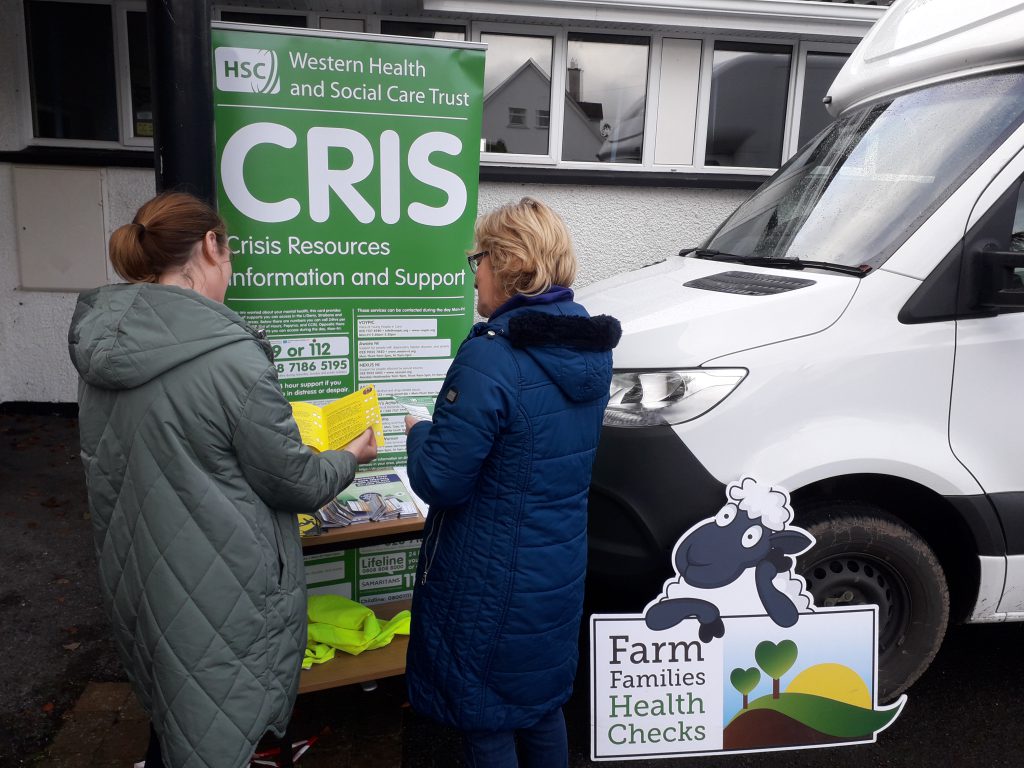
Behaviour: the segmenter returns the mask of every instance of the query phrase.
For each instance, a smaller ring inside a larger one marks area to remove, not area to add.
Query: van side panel
[[[850,306],[837,323],[821,333],[708,361],[707,366],[743,366],[751,371],[738,390],[706,417],[674,427],[677,433],[714,477],[727,484],[742,472],[793,490],[825,478],[858,473],[876,473],[907,478],[945,496],[979,494],[982,489],[950,450],[947,433],[955,336],[953,321],[911,325],[900,324],[897,314],[920,281],[881,270],[864,278]]]

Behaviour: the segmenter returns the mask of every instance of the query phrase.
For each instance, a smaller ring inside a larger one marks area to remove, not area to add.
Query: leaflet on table
[[[396,466],[394,469],[395,474],[399,476],[419,510],[423,517],[426,518],[429,511],[428,505],[413,491],[407,468],[404,466]]]
[[[384,438],[382,418],[376,389],[371,385],[321,407],[309,402],[295,402],[291,403],[294,418],[298,426],[303,442],[321,451],[341,449],[368,428],[373,429],[378,447],[384,446]]]
[[[395,472],[362,472],[357,474],[352,484],[315,513],[323,528],[342,527],[354,524],[418,517],[420,513],[411,492]]]

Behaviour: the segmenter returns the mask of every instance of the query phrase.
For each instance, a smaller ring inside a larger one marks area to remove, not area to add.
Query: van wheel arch
[[[925,541],[934,553],[947,577],[950,603],[950,623],[962,623],[967,620],[977,600],[981,577],[976,538],[959,510],[946,498],[926,487],[904,478],[872,474],[857,474],[826,479],[791,492],[791,500],[795,515],[794,525],[805,527],[821,505],[832,502],[865,503],[875,506],[911,528]]]
[[[804,505],[804,519],[795,523],[815,536],[816,544],[798,559],[797,572],[803,575],[818,607],[872,604],[879,605],[879,661],[878,700],[884,702],[891,701],[913,684],[927,668],[941,646],[949,620],[949,597],[945,574],[931,548],[911,527],[878,506],[860,501],[833,500]]]

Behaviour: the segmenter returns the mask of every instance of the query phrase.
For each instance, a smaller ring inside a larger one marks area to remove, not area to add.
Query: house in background
[[[482,41],[488,44],[479,206],[484,210],[531,193],[560,210],[573,232],[581,262],[580,285],[666,257],[705,238],[749,193],[830,120],[820,100],[848,54],[889,2],[820,2],[813,0],[458,0],[248,0],[212,5],[213,19],[294,27]],[[77,382],[66,352],[66,331],[77,292],[115,279],[106,261],[106,238],[155,192],[145,4],[140,0],[0,0],[0,401],[74,402]]]
[[[551,89],[550,78],[531,57],[515,71],[484,96],[482,130],[486,140],[481,150],[486,153],[519,153],[529,155],[540,155],[547,152],[550,139],[550,109]],[[603,111],[600,103],[581,102],[579,86],[581,71],[570,64],[563,120],[563,133],[568,144],[597,159],[599,150],[605,139],[601,132]]]

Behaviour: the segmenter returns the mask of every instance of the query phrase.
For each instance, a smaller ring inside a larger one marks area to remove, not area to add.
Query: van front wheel
[[[833,502],[809,505],[797,511],[796,525],[804,528],[817,540],[813,548],[798,558],[797,571],[804,577],[818,607],[874,604],[879,607],[879,701],[890,701],[909,687],[925,670],[940,647],[948,621],[949,599],[944,573],[933,552],[917,533],[879,507],[861,502]],[[811,523],[801,526],[801,517]]]

